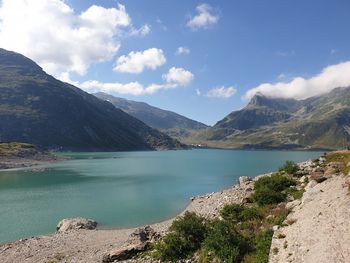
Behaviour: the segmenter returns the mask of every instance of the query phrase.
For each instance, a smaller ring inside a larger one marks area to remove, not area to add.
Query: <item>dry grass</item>
[[[10,143],[0,143],[0,156],[11,156],[18,155],[20,152],[32,149],[34,148],[34,145],[26,143],[22,143],[12,142]]]
[[[350,166],[347,165],[350,163],[350,151],[348,150],[344,150],[342,151],[338,151],[327,153],[326,156],[327,164],[331,163],[332,162],[338,162],[342,164],[342,168],[341,171],[344,175],[348,175],[350,171]]]

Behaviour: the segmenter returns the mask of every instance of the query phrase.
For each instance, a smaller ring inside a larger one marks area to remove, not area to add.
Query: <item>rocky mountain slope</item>
[[[155,128],[173,137],[180,138],[188,136],[192,133],[201,130],[208,128],[208,126],[202,123],[198,122],[176,113],[155,107],[143,102],[139,102],[116,97],[102,92],[93,94],[99,98],[111,102],[115,107],[120,109],[144,122],[151,127]]]
[[[34,62],[20,54],[0,49],[0,141],[4,142],[15,141],[25,142],[49,148],[58,148],[80,150],[140,150],[164,148],[165,149],[183,147],[179,142],[160,132],[148,126],[139,120],[116,108],[110,103],[99,99],[69,84],[60,81],[47,74]]]
[[[192,141],[228,147],[245,148],[283,148],[287,149],[298,148],[308,149],[309,148],[327,148],[331,149],[342,148],[350,144],[350,87],[345,88],[336,88],[327,94],[302,100],[270,98],[260,94],[255,95],[247,106],[241,110],[232,112],[207,131],[201,133],[194,137]]]

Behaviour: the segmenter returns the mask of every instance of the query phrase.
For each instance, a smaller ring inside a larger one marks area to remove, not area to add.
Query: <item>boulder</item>
[[[96,229],[97,225],[97,222],[91,219],[81,218],[74,218],[70,219],[64,219],[59,222],[56,228],[57,232],[64,232],[74,230],[84,229],[91,230]]]
[[[242,176],[240,177],[239,178],[239,182],[240,186],[243,185],[244,185],[248,182],[251,182],[252,180],[252,178],[247,176]]]
[[[130,244],[136,244],[141,243],[152,242],[156,241],[160,239],[160,234],[156,232],[153,228],[149,226],[147,226],[136,229],[132,234],[131,233],[127,242]]]
[[[329,178],[326,176],[324,176],[326,175],[322,172],[312,172],[310,176],[310,178],[318,183],[321,183]]]
[[[108,263],[123,260],[127,260],[132,258],[138,254],[146,249],[147,243],[140,243],[138,244],[133,244],[120,248],[114,249],[109,252],[103,256],[102,262],[104,263]]]
[[[122,260],[126,260],[131,259],[141,252],[145,251],[149,245],[151,243],[160,239],[160,234],[155,231],[150,226],[147,226],[136,229],[132,234],[130,234],[129,238],[124,246],[117,248],[113,249],[107,253],[103,257],[103,263],[108,263]]]

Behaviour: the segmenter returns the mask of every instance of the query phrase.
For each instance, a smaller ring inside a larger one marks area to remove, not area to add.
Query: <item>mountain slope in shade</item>
[[[20,54],[0,49],[0,141],[18,141],[31,143],[45,147],[84,150],[137,150],[178,148],[182,146],[179,142],[160,132],[146,125],[137,119],[116,108],[111,104],[85,92],[69,84],[60,81],[47,74],[34,62]]]
[[[335,149],[340,148],[344,148],[350,144],[350,87],[345,88],[337,88],[328,93],[323,95],[302,100],[271,98],[258,94],[253,97],[248,105],[241,110],[233,112],[220,121],[211,128],[191,138],[193,142],[200,143],[207,143],[210,145],[217,146],[241,148],[292,148],[296,149],[319,148]]]
[[[194,132],[208,128],[208,126],[202,123],[195,121],[171,111],[160,109],[143,102],[139,102],[116,97],[105,93],[100,92],[93,94],[99,98],[111,102],[114,106],[139,119],[148,125],[152,127],[160,130],[171,136],[178,138],[186,137],[187,136]]]

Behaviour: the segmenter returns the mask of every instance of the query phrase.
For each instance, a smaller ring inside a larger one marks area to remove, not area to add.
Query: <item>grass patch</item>
[[[328,164],[332,162],[338,162],[342,164],[341,172],[345,175],[348,175],[350,171],[350,166],[346,166],[350,163],[350,151],[341,151],[337,152],[331,152],[326,154],[326,163]]]
[[[284,191],[289,195],[290,195],[295,199],[301,199],[303,195],[303,194],[305,191],[306,190],[302,189],[299,190],[295,188],[289,188]]]
[[[299,169],[298,165],[295,162],[291,161],[286,161],[284,165],[279,168],[280,173],[281,172],[283,171],[287,173],[292,175],[296,173]]]

